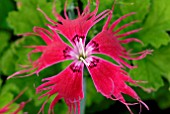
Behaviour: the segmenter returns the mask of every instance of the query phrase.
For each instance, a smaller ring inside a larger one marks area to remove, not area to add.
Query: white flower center
[[[84,44],[82,38],[78,38],[80,39],[76,39],[78,40],[76,41],[75,42],[74,50],[73,50],[75,54],[74,53],[74,57],[79,61],[82,61],[85,65],[89,66],[90,64],[91,63],[86,60],[87,56],[88,58],[88,53],[86,52]]]
[[[99,45],[95,42],[94,41],[90,43],[90,44],[85,47],[84,40],[83,42],[83,37],[75,36],[73,39],[74,44],[74,48],[72,49],[69,47],[68,47],[64,50],[63,51],[65,57],[68,57],[73,59],[73,61],[74,59],[76,63],[75,63],[74,67],[71,68],[74,69],[76,71],[77,71],[76,67],[77,68],[83,63],[87,66],[91,67],[96,66],[96,65],[98,61],[91,56],[93,50],[94,51],[99,51],[98,46]]]

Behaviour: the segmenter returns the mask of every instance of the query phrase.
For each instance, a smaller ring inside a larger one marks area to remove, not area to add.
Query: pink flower
[[[124,59],[131,60],[138,60],[144,58],[146,55],[151,53],[151,50],[146,50],[141,52],[135,53],[131,53],[130,50],[126,50],[121,44],[127,44],[131,42],[137,42],[142,43],[141,41],[135,38],[119,39],[121,38],[137,32],[141,29],[134,30],[121,34],[119,34],[120,31],[136,22],[134,21],[124,25],[116,30],[113,30],[121,21],[131,15],[136,14],[133,12],[125,15],[121,17],[111,24],[109,28],[110,21],[112,17],[112,10],[106,10],[97,15],[99,4],[99,0],[96,0],[96,7],[94,11],[90,12],[90,3],[86,6],[84,10],[81,14],[77,7],[78,14],[78,18],[72,20],[67,16],[66,9],[66,5],[64,9],[64,14],[65,18],[61,17],[53,8],[53,13],[59,21],[57,22],[51,19],[40,9],[37,9],[42,12],[46,18],[52,24],[47,24],[51,31],[38,27],[34,27],[34,33],[28,33],[24,34],[25,36],[34,34],[40,36],[44,41],[47,45],[33,46],[28,46],[35,49],[28,54],[30,60],[33,66],[25,70],[19,71],[15,73],[8,78],[10,78],[14,76],[32,71],[38,75],[40,71],[54,64],[68,60],[74,60],[68,67],[58,74],[54,76],[43,79],[43,84],[36,88],[36,92],[39,93],[43,91],[48,91],[40,97],[48,96],[48,99],[44,103],[39,113],[43,110],[44,106],[48,100],[52,95],[56,95],[49,108],[48,114],[52,112],[55,105],[59,100],[63,98],[68,106],[70,112],[74,111],[76,114],[76,107],[78,110],[78,114],[80,114],[80,101],[84,98],[83,89],[83,73],[84,65],[86,66],[92,78],[97,91],[107,98],[114,100],[118,100],[124,104],[125,104],[131,114],[132,112],[129,107],[132,103],[127,103],[122,95],[122,94],[126,94],[137,100],[141,104],[142,104],[148,109],[147,105],[143,102],[133,89],[125,83],[128,82],[137,85],[137,81],[131,79],[127,72],[123,70],[124,67],[133,68],[137,66],[133,66],[124,61]],[[85,44],[87,34],[90,28],[106,16],[109,16],[101,32],[99,33],[86,45]],[[108,61],[98,57],[97,57],[92,54],[104,54],[109,56],[115,60],[118,64],[118,66]],[[63,42],[58,33],[62,34],[64,36],[69,40],[72,45],[72,47],[67,44]],[[31,54],[41,52],[41,56],[35,61],[31,61]],[[28,74],[27,76],[32,74]]]
[[[0,114],[4,114],[9,113],[10,110],[12,110],[14,107],[11,106],[13,102],[14,103],[25,91],[26,90],[23,91],[10,102],[6,105],[4,107],[0,108]],[[25,106],[31,99],[27,100],[29,101],[22,102],[20,103],[18,108],[12,112],[10,112],[10,114],[18,114]]]

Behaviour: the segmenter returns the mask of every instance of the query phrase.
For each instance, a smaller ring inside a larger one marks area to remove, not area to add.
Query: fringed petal
[[[113,30],[116,26],[118,24],[124,19],[127,17],[132,15],[136,13],[133,12],[129,14],[127,14],[125,15],[120,18],[111,24],[110,28],[108,27],[112,16],[112,13],[110,13],[107,20],[105,26],[104,24],[103,30],[99,33],[87,44],[86,48],[88,52],[92,52],[89,54],[105,54],[113,58],[119,65],[129,67],[127,68],[133,69],[131,68],[136,68],[136,66],[132,66],[132,65],[127,63],[124,59],[133,60],[138,60],[144,58],[147,54],[151,54],[152,50],[146,50],[137,54],[135,54],[136,56],[128,50],[122,46],[122,44],[126,44],[131,42],[133,41],[137,42],[142,43],[141,41],[135,38],[130,38],[121,40],[117,38],[121,38],[129,35],[139,31],[140,29],[133,30],[122,34],[118,34],[120,31],[129,26],[139,21],[133,21],[127,24],[126,24],[114,31]]]
[[[83,71],[83,64],[76,66],[76,63],[74,62],[70,65],[64,70],[60,73],[55,76],[50,77],[42,80],[44,83],[38,87],[36,88],[36,92],[39,93],[43,91],[47,91],[46,93],[39,97],[41,98],[45,96],[51,97],[52,95],[57,94],[57,95],[51,104],[49,110],[48,114],[50,114],[52,111],[56,103],[63,97],[66,103],[69,107],[70,111],[73,111],[72,106],[73,108],[76,104],[76,107],[80,108],[79,105],[81,98],[82,100],[84,96],[83,93],[83,77],[82,79]],[[80,113],[81,112],[77,113],[80,114]],[[80,110],[79,108],[78,110]],[[45,81],[47,82],[44,82]],[[42,109],[41,110],[42,112]]]
[[[111,31],[112,32],[115,27],[124,19],[132,15],[137,14],[135,12],[131,12],[131,13],[125,15],[121,17],[115,21],[114,21],[109,29],[109,31]]]
[[[129,105],[134,104],[132,103],[126,103],[126,102],[122,94],[122,93],[130,96],[135,99],[140,103],[144,104],[145,103],[141,102],[140,98],[132,88],[125,83],[128,82],[137,85],[136,81],[132,80],[125,71],[122,70],[121,67],[115,65],[110,62],[107,61],[100,58],[94,57],[93,58],[92,56],[90,65],[88,67],[88,71],[89,71],[92,78],[95,86],[98,92],[99,92],[106,97],[111,99],[114,100],[118,100],[124,104],[126,105],[126,106],[129,110],[132,113],[129,107]],[[147,108],[148,109],[147,105],[143,105]]]
[[[65,60],[72,59],[70,58],[69,57],[65,55],[64,51],[67,49],[71,50],[71,48],[66,44],[62,42],[54,42],[50,45],[46,46],[46,47],[42,52],[41,56],[35,61],[33,62],[33,66],[38,69],[36,71],[37,74],[42,70],[45,68],[57,63],[58,63]]]
[[[31,46],[24,46],[27,48],[33,48],[33,50],[32,51],[28,53],[28,58],[31,64],[31,65],[23,70],[17,72],[8,77],[8,79],[18,75],[22,75],[24,77],[29,76],[36,73],[38,75],[39,72],[45,68],[57,63],[70,59],[72,59],[71,57],[67,55],[66,50],[67,52],[73,49],[67,44],[61,40],[60,36],[56,32],[52,30],[52,32],[49,31],[43,28],[38,27],[34,27],[34,30],[35,34],[41,37],[47,45],[43,45],[35,46],[37,45]],[[40,57],[36,60],[34,62],[31,58],[31,56],[33,53],[37,53],[40,52],[42,53]],[[29,33],[25,35],[33,35]],[[30,74],[28,74],[25,73],[29,73]]]
[[[77,18],[72,20],[68,18],[66,11],[66,6],[67,2],[65,5],[64,12],[65,19],[60,16],[55,10],[55,7],[53,10],[54,15],[55,15],[59,22],[56,24],[50,19],[48,18],[44,12],[43,13],[48,21],[52,23],[52,26],[51,24],[47,24],[47,25],[50,29],[59,31],[62,35],[64,35],[74,46],[74,42],[73,40],[75,36],[77,36],[81,37],[86,38],[87,33],[90,28],[95,24],[105,17],[107,16],[110,11],[111,10],[106,10],[101,13],[97,15],[97,13],[99,5],[99,0],[96,0],[96,9],[95,7],[94,11],[90,12],[90,3],[88,3],[88,4],[84,10],[82,14],[81,15],[78,9],[78,14],[79,14]],[[85,39],[83,39],[83,42],[85,42]]]

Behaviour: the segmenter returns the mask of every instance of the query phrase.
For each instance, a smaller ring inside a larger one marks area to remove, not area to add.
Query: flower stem
[[[81,114],[85,114],[85,110],[86,102],[85,103],[86,99],[86,78],[84,76],[83,81],[83,86],[84,96],[84,100],[83,98],[80,104],[81,106]]]

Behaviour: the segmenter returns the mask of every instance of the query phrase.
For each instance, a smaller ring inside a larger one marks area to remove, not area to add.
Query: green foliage
[[[170,86],[169,82],[165,81],[164,80],[165,83],[163,84],[165,84],[162,88],[161,86],[157,92],[155,92],[155,96],[154,94],[156,101],[161,109],[168,109],[170,106],[170,91],[168,91],[169,86],[170,88],[169,84]]]
[[[168,0],[161,0],[163,1],[157,0],[151,0],[150,11],[143,25],[143,31],[141,31],[140,35],[141,40],[146,44],[144,45],[148,45],[150,44],[156,48],[158,48],[162,45],[167,45],[170,41],[169,35],[165,32],[169,30],[170,30],[170,12],[170,7],[167,6],[167,4],[170,4],[170,1]]]
[[[10,39],[10,35],[9,32],[4,31],[0,31],[0,40],[1,38],[0,47],[0,54],[1,56],[3,51],[8,45],[8,40]]]
[[[134,64],[139,66],[137,67],[139,68],[131,70],[131,77],[132,75],[134,79],[139,80],[144,80],[148,82],[142,85],[148,88],[152,88],[156,90],[162,86],[163,86],[162,76],[164,75],[164,76],[168,78],[169,77],[168,75],[170,67],[170,64],[168,64],[170,57],[168,53],[170,53],[170,45],[166,46],[164,46],[154,51],[153,54],[149,56],[142,60],[138,61],[134,61]]]
[[[1,38],[0,45],[0,59],[1,57],[3,53],[3,52],[8,45],[8,41],[10,38],[10,34],[8,32],[4,31],[0,31],[0,40]],[[0,61],[0,73],[1,71],[2,65],[1,67],[2,61]]]
[[[0,93],[0,99],[1,97],[0,102],[1,102],[0,105],[0,109],[10,103],[17,95],[17,94],[12,93],[14,92],[18,92],[18,95],[20,91],[18,91],[18,89],[16,85],[17,84],[12,83],[14,84],[10,83],[11,84],[7,83],[9,84],[5,84],[5,87],[4,85]],[[6,114],[12,114],[10,113],[14,111],[19,107],[19,103],[15,103],[15,102],[11,104],[10,107],[11,108],[9,112],[5,113]],[[18,114],[22,114],[22,111],[18,113]],[[21,102],[24,100],[24,98],[23,100],[21,96],[22,101]],[[18,99],[17,101],[19,101]]]
[[[15,73],[14,67],[15,69],[15,63],[16,55],[11,51],[13,50],[7,50],[1,59],[1,65],[2,69],[1,67],[2,72],[6,75],[9,75],[13,73],[14,71]]]
[[[9,12],[15,9],[15,3],[14,5],[13,0],[0,0],[0,29],[8,29],[9,28],[6,20],[7,17]]]
[[[52,3],[50,2],[46,2],[46,0],[17,0],[17,3],[21,5],[18,6],[18,10],[20,11],[16,11],[10,12],[8,17],[7,20],[10,26],[14,29],[14,33],[17,34],[28,32],[31,32],[34,26],[38,26],[45,27],[45,25],[47,22],[43,15],[40,11],[37,10],[37,7],[41,8],[48,16],[54,19],[54,16],[52,16]],[[59,0],[56,4],[57,11],[60,12],[60,3]]]
[[[0,89],[2,84],[2,79],[0,77]],[[1,92],[1,88],[0,90]]]
[[[132,18],[131,21],[136,20],[142,21],[146,16],[148,14],[150,5],[150,0],[145,0],[145,2],[142,0],[134,0],[136,1],[132,0],[121,0],[117,3],[120,7],[120,11],[121,9],[122,14],[127,14],[131,12],[135,12],[137,13],[133,16],[132,16],[128,18]]]

